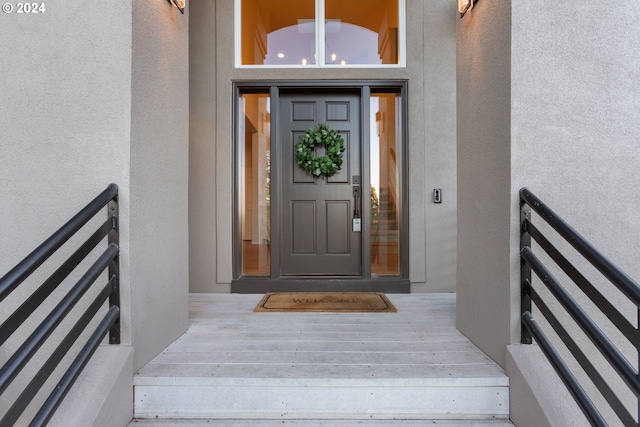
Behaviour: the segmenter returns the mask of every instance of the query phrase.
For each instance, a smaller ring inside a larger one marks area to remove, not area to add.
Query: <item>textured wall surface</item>
[[[455,290],[456,279],[457,191],[456,126],[456,41],[455,34],[458,17],[450,1],[439,1],[435,2],[423,2],[423,56],[424,68],[423,83],[424,127],[421,135],[415,135],[423,144],[425,167],[423,172],[419,166],[414,167],[419,172],[426,173],[423,204],[425,211],[425,234],[426,248],[422,259],[417,259],[412,265],[413,269],[419,268],[422,262],[426,267],[426,285],[414,285],[411,291],[451,292]],[[433,188],[441,188],[443,200],[442,204],[433,204]],[[414,133],[421,128],[414,123],[415,129],[410,126],[409,132]],[[410,200],[410,213],[414,214],[416,210]],[[415,247],[414,251],[422,254],[421,247]],[[409,96],[414,96],[410,87]]]
[[[640,281],[640,266],[637,255],[640,249],[640,220],[637,214],[640,204],[637,191],[640,185],[640,121],[640,59],[637,42],[640,32],[637,23],[640,18],[640,4],[632,0],[614,2],[596,1],[575,8],[565,2],[546,2],[542,5],[531,2],[514,2],[512,40],[512,231],[512,248],[517,248],[517,190],[526,185],[603,253],[635,279]],[[560,316],[579,343],[584,346],[591,362],[598,367],[631,414],[637,414],[637,400],[568,317]],[[565,245],[560,245],[567,257],[579,267],[583,273],[633,324],[637,324],[637,310],[611,284]],[[618,332],[575,286],[560,272],[554,269],[554,275],[565,284],[576,301],[580,302],[598,325],[634,364],[638,353],[621,338]],[[516,251],[512,251],[512,270],[517,279],[518,268]],[[589,390],[591,385],[585,374],[577,375]],[[533,285],[547,295],[539,281]],[[613,419],[613,414],[605,410],[606,419]],[[603,408],[602,399],[596,397],[595,402]]]
[[[635,238],[640,225],[637,215],[638,201],[635,192],[640,182],[638,132],[640,81],[637,71],[640,61],[634,41],[640,33],[636,24],[640,11],[637,2],[624,1],[613,3],[601,1],[577,6],[563,2],[501,2],[480,2],[458,23],[458,182],[459,186],[458,223],[458,323],[459,329],[501,364],[504,360],[504,344],[519,342],[519,230],[518,189],[527,186],[598,248],[633,277],[640,278],[640,264],[636,261],[640,239]],[[560,314],[560,319],[572,333],[633,415],[636,400],[568,317]],[[586,276],[634,325],[637,321],[635,309],[600,275],[563,244],[561,248]],[[556,269],[554,273],[567,287],[575,299],[585,304],[586,311],[632,361],[637,357],[634,350],[572,284]],[[515,388],[512,397],[512,415],[529,419],[526,401],[513,402],[528,393]],[[545,384],[530,388],[547,394],[554,387]],[[523,353],[516,362],[523,363],[535,356]],[[591,388],[586,376],[576,371],[586,388]],[[534,286],[544,295],[544,287],[534,278]],[[546,327],[535,307],[534,316]],[[605,410],[605,418],[612,419],[613,415]],[[573,425],[556,420],[561,425]]]
[[[507,347],[506,355],[506,370],[509,376],[510,412],[510,420],[519,427],[583,427],[590,425],[571,395],[540,350],[537,345],[514,344]]]
[[[510,88],[511,77],[510,60],[510,0],[480,2],[458,22],[457,72],[458,176],[458,205],[457,324],[459,329],[496,361],[503,364],[505,347],[511,342],[512,332],[511,311],[514,294],[510,282],[511,203]]]
[[[131,7],[125,3],[118,7],[105,3],[76,2],[46,2],[44,13],[34,14],[2,13],[0,20],[1,59],[0,64],[0,181],[0,277],[67,221],[110,183],[117,183],[120,188],[121,237],[120,242],[122,313],[122,345],[131,344],[129,276],[129,158],[131,94]],[[64,246],[60,256],[56,255],[46,264],[0,305],[0,322],[32,292],[72,251]],[[0,347],[0,364],[4,364],[10,355],[45,315],[41,307],[30,321],[24,323],[10,339]],[[0,401],[0,413],[4,413],[9,398],[24,389],[27,378],[20,374]],[[52,309],[60,297],[74,285],[80,274],[74,274],[62,283],[45,307]],[[75,322],[89,302],[81,301],[59,329],[66,329]],[[56,330],[42,349],[50,349],[62,339],[65,330]],[[35,372],[44,358],[38,354],[26,368],[25,373]],[[132,403],[121,407],[121,418],[132,412]],[[98,216],[100,224],[106,219],[106,211]],[[66,358],[58,366],[65,367],[72,359]],[[82,265],[87,269],[94,254]],[[130,377],[127,381],[130,390],[132,385]],[[103,377],[93,374],[96,381]]]
[[[216,181],[215,167],[216,149],[216,32],[215,16],[216,1],[190,1],[190,28],[189,37],[190,63],[189,70],[190,80],[189,119],[190,123],[189,166],[189,234],[190,264],[190,292],[212,292],[216,287],[216,207],[215,203]]]
[[[134,370],[138,369],[162,350],[186,329],[188,322],[188,133],[189,120],[188,29],[189,8],[183,16],[171,3],[148,0],[133,2],[133,32],[131,162],[131,296],[133,310],[132,331],[136,351],[134,355]]]
[[[192,157],[190,191],[191,217],[191,290],[198,292],[228,292],[232,274],[233,126],[232,81],[273,80],[355,80],[396,79],[408,81],[408,116],[409,132],[408,151],[409,201],[405,207],[410,213],[409,225],[410,237],[409,272],[413,292],[453,292],[455,288],[456,233],[455,88],[455,5],[445,0],[428,2],[407,0],[407,68],[362,69],[237,69],[233,67],[234,47],[233,2],[216,2],[214,17],[208,0],[192,0],[192,7],[203,12],[191,23],[191,90],[194,96],[191,102],[191,153]],[[444,204],[433,205],[431,192],[435,188],[443,188]],[[211,56],[215,50],[215,65]],[[215,153],[215,163],[210,161]],[[215,98],[215,109],[211,102]]]
[[[131,18],[125,5],[124,12],[105,4],[87,8],[77,2],[62,6],[52,5],[42,14],[2,14],[0,37],[2,41],[0,123],[0,174],[2,181],[0,188],[0,240],[0,272],[5,272],[25,256],[111,182],[120,184],[123,214],[127,219],[129,169],[128,162],[130,130],[131,84]]]
[[[638,140],[640,133],[640,76],[637,71],[640,65],[637,42],[640,30],[635,24],[640,14],[640,6],[633,0],[612,2],[594,1],[582,7],[573,7],[563,2],[546,4],[543,8],[529,2],[520,3],[514,11],[513,40],[513,73],[519,77],[513,79],[512,133],[514,144],[514,190],[525,184],[543,199],[548,199],[550,204],[598,247],[633,276],[640,277],[640,266],[636,255],[640,250],[640,240],[629,235],[640,229],[637,190],[640,185],[640,146]]]
[[[183,16],[169,2],[149,1],[120,5],[74,2],[63,5],[47,4],[45,13],[25,15],[3,13],[0,37],[3,41],[0,116],[0,159],[3,184],[0,188],[0,242],[0,272],[4,274],[111,182],[120,186],[121,278],[123,343],[135,345],[133,365],[136,370],[181,334],[187,326],[188,268],[188,12]],[[4,359],[20,336],[20,331],[0,352]],[[7,303],[16,305],[27,293],[18,292]],[[64,283],[60,291],[72,285]]]

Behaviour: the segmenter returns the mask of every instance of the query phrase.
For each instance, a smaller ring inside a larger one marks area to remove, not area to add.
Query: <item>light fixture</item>
[[[179,10],[183,15],[186,4],[186,0],[166,0],[170,3],[173,3]]]
[[[468,10],[472,9],[474,4],[474,0],[458,0],[458,10],[462,17]]]
[[[282,59],[283,58],[285,57],[285,54],[281,52],[277,54],[277,57]]]
[[[328,41],[325,40],[326,48],[330,53],[330,57],[332,62],[335,63],[337,58],[337,57],[336,53],[332,50],[328,42]]]

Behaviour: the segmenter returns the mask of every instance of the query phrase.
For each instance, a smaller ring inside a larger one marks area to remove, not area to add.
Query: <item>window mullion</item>
[[[325,0],[316,0],[316,64],[321,67],[325,65]]]

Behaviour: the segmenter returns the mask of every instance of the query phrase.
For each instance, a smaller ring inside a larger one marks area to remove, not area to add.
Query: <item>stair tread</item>
[[[492,364],[488,356],[472,351],[458,351],[431,353],[427,352],[403,352],[315,351],[270,351],[259,350],[250,352],[242,351],[166,352],[162,353],[148,366],[177,364],[196,365],[217,365],[228,364],[257,365],[282,365],[301,366],[314,364],[321,365],[364,365],[373,367],[389,365],[389,360],[393,360],[394,365],[414,366],[418,365],[433,366],[453,366],[459,364]]]
[[[464,373],[457,372],[465,377],[456,377],[456,372],[451,370],[434,370],[428,373],[423,369],[415,375],[410,374],[411,369],[407,369],[400,373],[398,369],[377,369],[373,372],[370,368],[356,369],[350,368],[352,375],[346,378],[344,374],[326,375],[327,371],[340,371],[342,367],[321,367],[316,365],[303,369],[286,366],[272,366],[264,367],[258,372],[249,372],[245,365],[228,366],[223,369],[208,366],[194,365],[176,370],[174,366],[158,365],[158,370],[151,369],[145,376],[137,375],[134,379],[134,385],[208,385],[213,386],[235,384],[255,384],[283,386],[306,384],[316,386],[328,384],[334,385],[380,387],[410,387],[463,386],[508,386],[508,377],[495,375],[480,376],[474,371],[475,367],[466,369]],[[422,373],[422,377],[416,377]],[[423,374],[433,374],[428,376]]]

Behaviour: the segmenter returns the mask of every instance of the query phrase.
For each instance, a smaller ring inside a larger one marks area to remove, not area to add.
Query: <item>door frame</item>
[[[238,151],[238,134],[234,130],[233,153],[233,258],[233,279],[231,283],[231,293],[260,293],[272,291],[372,291],[394,293],[410,293],[408,254],[409,221],[407,149],[408,143],[407,114],[407,80],[355,81],[307,80],[303,81],[236,81],[233,86],[234,104],[232,119],[235,130],[239,119],[238,98],[245,93],[269,93],[270,99],[271,170],[277,170],[281,152],[277,137],[280,133],[279,116],[279,97],[281,91],[304,93],[314,91],[359,93],[360,101],[360,122],[361,132],[360,145],[362,189],[370,188],[370,145],[364,142],[370,139],[369,121],[370,113],[369,99],[373,90],[391,90],[399,92],[401,105],[402,158],[405,159],[401,169],[401,188],[400,267],[400,274],[396,276],[371,276],[370,205],[362,200],[361,264],[361,277],[328,277],[280,276],[280,242],[278,237],[271,241],[270,249],[271,267],[270,276],[241,276],[241,246],[242,240],[239,213],[239,174],[244,172],[239,170]],[[280,218],[280,203],[272,203],[270,207],[271,211],[271,236],[279,236],[279,229],[274,218]],[[278,195],[282,188],[277,174],[272,174],[271,179],[271,187]]]

